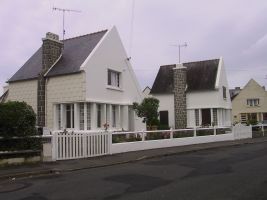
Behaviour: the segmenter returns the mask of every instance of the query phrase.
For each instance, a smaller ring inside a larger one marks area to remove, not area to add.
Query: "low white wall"
[[[228,134],[215,135],[205,136],[190,137],[184,138],[179,138],[169,139],[157,140],[145,141],[131,142],[112,144],[111,147],[111,154],[122,153],[133,151],[137,151],[144,150],[162,148],[180,146],[190,145],[197,144],[214,142],[227,141],[234,140],[234,136],[233,132]]]

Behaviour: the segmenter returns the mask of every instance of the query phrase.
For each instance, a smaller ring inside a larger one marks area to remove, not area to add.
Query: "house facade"
[[[45,127],[51,130],[61,130],[65,129],[78,130],[102,130],[107,128],[110,130],[142,130],[145,126],[140,118],[137,117],[132,107],[132,102],[140,102],[142,99],[142,92],[135,76],[116,28],[102,31],[61,41],[56,34],[48,33],[43,40],[43,45],[8,81],[9,86],[8,93],[5,101],[24,101],[32,106],[37,115],[38,126]]]
[[[160,100],[159,112],[159,116],[161,124],[167,125],[173,128],[184,128],[204,126],[231,126],[231,109],[232,109],[227,79],[222,58],[218,59],[172,65],[161,66],[158,73],[151,90],[150,94]]]
[[[260,86],[254,79],[250,79],[243,89],[237,88],[239,89],[232,98],[232,109],[233,119],[234,123],[246,123],[250,121],[255,121],[261,123],[267,123],[267,92],[264,87]]]

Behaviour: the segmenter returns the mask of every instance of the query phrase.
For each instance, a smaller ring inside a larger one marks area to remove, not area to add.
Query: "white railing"
[[[233,134],[230,127],[214,127],[212,128],[199,128],[189,129],[167,130],[146,131],[130,132],[117,132],[113,133],[113,140],[117,142],[112,144],[111,149],[112,154],[128,152],[132,151],[136,151],[152,149],[161,148],[180,146],[213,142],[225,141],[230,140],[234,140]],[[116,136],[118,139],[120,135],[122,140],[119,139],[115,140]],[[222,130],[223,128],[225,131],[222,135]],[[152,133],[153,137],[150,136]]]
[[[88,133],[75,131],[77,132],[53,132],[52,137],[52,160],[61,160],[72,159],[92,157],[110,154],[111,138],[111,134],[107,132],[92,132]]]
[[[252,128],[254,128],[258,127],[256,128],[260,128],[260,132],[261,131],[263,136],[265,136],[265,131],[266,133],[265,127],[267,127],[267,124],[259,124],[255,125],[252,125]],[[252,130],[253,133],[253,129]]]
[[[151,149],[181,146],[213,142],[228,141],[237,139],[252,138],[251,127],[240,125],[233,127],[223,127],[201,128],[188,129],[144,131],[130,132],[114,132],[110,131],[100,132],[74,131],[70,132],[54,131],[52,134],[52,160],[61,160],[83,158],[112,154]]]

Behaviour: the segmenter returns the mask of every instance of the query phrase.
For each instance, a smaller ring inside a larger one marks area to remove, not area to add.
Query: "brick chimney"
[[[187,68],[181,64],[177,64],[175,68],[173,69],[174,71],[174,75],[173,79],[174,83],[174,101],[175,121],[175,128],[178,129],[183,129],[187,127],[187,119],[186,100],[186,91],[187,77],[186,79],[187,73]]]
[[[47,34],[46,32],[46,37],[42,39],[43,43],[42,48],[42,70],[40,74],[39,73],[38,84],[37,107],[37,122],[38,126],[43,127],[45,126],[45,104],[46,104],[45,100],[45,96],[46,80],[44,76],[44,75],[53,65],[58,59],[60,56],[62,52],[63,47],[63,43],[59,40],[59,36],[55,34],[48,32]]]

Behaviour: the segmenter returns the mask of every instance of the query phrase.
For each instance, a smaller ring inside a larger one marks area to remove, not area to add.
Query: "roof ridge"
[[[65,41],[75,39],[82,37],[89,36],[89,35],[98,34],[99,33],[108,31],[108,29],[103,29],[105,30],[102,30],[95,32],[90,33],[78,36],[70,38],[68,38],[60,41]]]
[[[201,60],[189,62],[182,63],[182,64],[195,63],[200,62],[204,62],[211,61],[220,60],[220,58],[215,58],[213,59]]]

